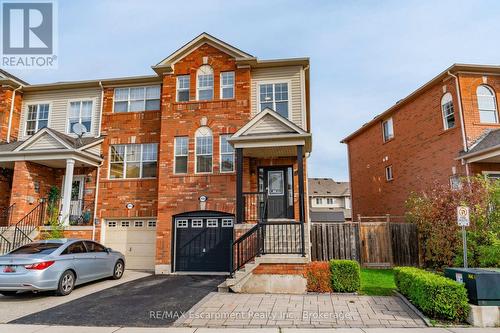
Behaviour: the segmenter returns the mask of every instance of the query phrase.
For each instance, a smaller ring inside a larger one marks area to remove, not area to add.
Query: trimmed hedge
[[[360,267],[358,261],[348,260],[331,260],[330,262],[331,280],[333,291],[338,292],[355,292],[359,290],[360,286]]]
[[[439,275],[420,269],[412,267],[398,267],[394,268],[396,285],[399,291],[426,314],[433,318],[457,321],[464,321],[469,311],[467,292],[463,284],[457,282]]]

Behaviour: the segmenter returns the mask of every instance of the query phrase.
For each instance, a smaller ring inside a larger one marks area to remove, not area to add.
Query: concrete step
[[[229,293],[230,291],[229,287],[228,286],[226,281],[222,282],[222,283],[218,285],[217,290],[218,288],[218,292],[223,293]]]

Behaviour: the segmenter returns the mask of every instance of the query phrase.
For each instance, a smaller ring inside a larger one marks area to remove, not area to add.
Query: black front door
[[[175,271],[202,272],[230,272],[230,249],[233,236],[233,224],[234,218],[230,215],[224,215],[200,212],[198,215],[190,213],[186,215],[179,215],[174,218],[175,236]]]
[[[260,176],[259,183],[260,191],[267,193],[267,218],[293,218],[293,180],[292,167],[273,167],[271,168],[262,168],[258,171]]]

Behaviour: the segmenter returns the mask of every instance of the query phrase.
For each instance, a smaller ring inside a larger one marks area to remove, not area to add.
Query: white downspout
[[[101,94],[100,109],[99,116],[98,131],[98,135],[96,136],[100,137],[101,136],[101,132],[102,116],[103,110],[104,92],[104,88],[102,84],[102,81],[99,81],[99,85],[101,88]]]
[[[11,130],[13,113],[14,111],[15,100],[16,92],[24,87],[21,84],[18,88],[14,89],[12,95],[10,111],[9,115],[8,126],[6,142],[9,143],[10,143]]]
[[[92,226],[93,226],[92,231],[92,240],[96,241],[95,240],[96,226],[95,220],[96,222],[97,210],[97,204],[99,187],[100,173],[100,168],[102,164],[102,162],[97,168],[96,185],[95,189],[94,204],[94,208]],[[102,232],[102,224],[101,226],[101,234]]]
[[[463,146],[464,152],[467,152],[468,150],[467,142],[466,138],[465,129],[465,124],[464,120],[462,107],[462,103],[458,78],[457,76],[448,71],[448,75],[452,76],[455,80],[456,89],[457,93],[458,105],[461,124],[461,129],[463,142]]]

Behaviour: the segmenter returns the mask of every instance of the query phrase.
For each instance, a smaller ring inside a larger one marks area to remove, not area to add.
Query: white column
[[[72,187],[74,167],[75,161],[72,159],[66,159],[66,169],[63,187],[62,207],[61,214],[61,218],[64,225],[69,225],[70,206],[71,200]]]

